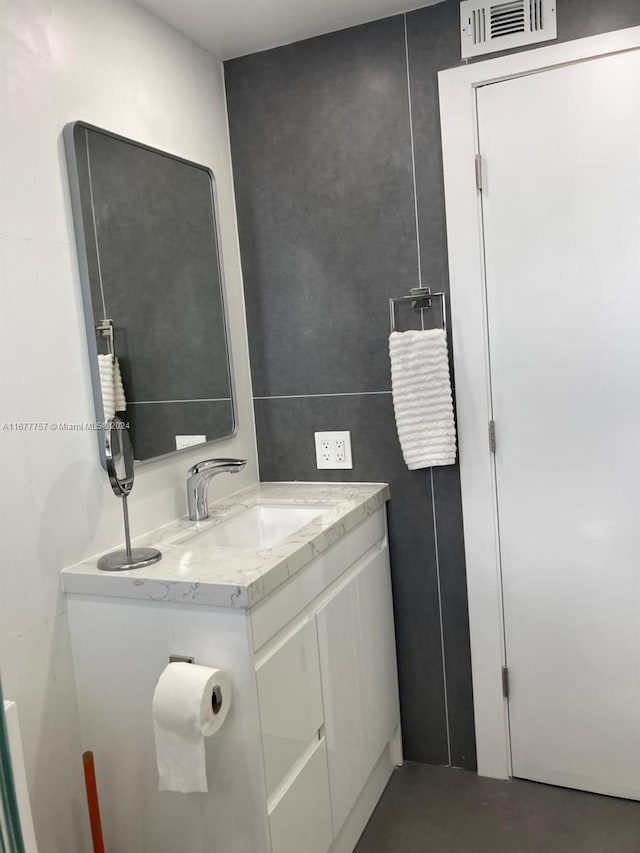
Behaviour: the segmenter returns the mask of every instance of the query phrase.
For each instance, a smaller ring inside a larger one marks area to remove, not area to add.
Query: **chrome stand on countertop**
[[[117,416],[111,419],[105,442],[105,449],[107,469],[111,486],[116,496],[122,499],[125,537],[125,549],[112,552],[102,556],[98,561],[98,569],[106,571],[120,571],[138,568],[153,564],[161,559],[161,552],[156,549],[147,547],[131,547],[130,529],[127,498],[133,488],[134,478],[134,455],[129,435],[125,425]]]

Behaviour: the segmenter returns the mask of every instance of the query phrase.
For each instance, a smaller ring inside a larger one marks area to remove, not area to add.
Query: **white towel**
[[[103,406],[105,422],[114,417],[116,412],[123,412],[126,408],[126,402],[118,359],[110,354],[103,355],[99,353],[98,357]]]
[[[446,335],[442,329],[420,331],[394,332],[389,337],[393,398],[397,429],[403,455],[408,468],[412,470],[439,465],[454,464],[456,457],[456,437]]]

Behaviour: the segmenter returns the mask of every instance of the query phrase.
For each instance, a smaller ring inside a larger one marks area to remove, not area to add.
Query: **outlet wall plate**
[[[350,431],[314,432],[315,439],[316,459],[317,469],[329,469],[333,470],[352,469],[352,460]]]

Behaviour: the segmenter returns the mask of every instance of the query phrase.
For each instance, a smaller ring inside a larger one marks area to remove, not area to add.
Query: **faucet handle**
[[[231,458],[216,458],[199,461],[188,470],[188,475],[193,476],[202,473],[208,470],[222,469],[229,468],[234,468],[238,471],[246,466],[246,460]]]

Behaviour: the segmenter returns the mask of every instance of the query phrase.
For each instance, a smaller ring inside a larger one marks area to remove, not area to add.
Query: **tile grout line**
[[[448,692],[446,664],[442,604],[440,569],[436,510],[435,491],[433,475],[433,468],[430,468],[431,496],[434,536],[434,543],[438,598],[440,629],[442,664],[443,683],[444,689],[444,705],[447,739],[448,759],[450,767],[452,763],[448,701]]]
[[[258,400],[262,401],[267,400],[303,399],[314,398],[340,397],[361,396],[392,395],[392,390],[384,390],[386,391],[354,392],[341,392],[331,393],[309,394],[285,395],[257,396],[252,397],[254,401]]]
[[[127,405],[142,405],[165,404],[193,403],[208,402],[231,402],[231,397],[225,398],[198,398],[180,399],[158,400],[137,400],[135,401],[131,400],[127,401]]]
[[[436,566],[442,665],[444,696],[444,706],[447,741],[448,763],[452,765],[448,696],[442,603],[440,569],[434,482],[433,477],[433,468],[430,468],[431,499],[434,535],[434,547]],[[403,16],[408,99],[411,152],[416,240],[418,280],[419,285],[422,286],[422,276],[420,239],[415,152],[410,73],[409,53],[407,23],[407,12]],[[424,331],[424,315],[421,311],[421,326]]]
[[[404,32],[405,55],[407,82],[407,88],[409,119],[410,141],[412,171],[414,207],[416,234],[417,268],[419,286],[422,287],[422,275],[420,245],[419,218],[418,213],[417,190],[414,136],[412,109],[409,56],[407,24],[407,15],[405,12],[403,16]]]
[[[434,551],[435,555],[440,631],[445,718],[447,741],[448,763],[452,765],[450,727],[448,701],[448,690],[446,664],[440,569],[435,494],[433,474],[433,468],[430,468],[431,499],[434,535]],[[407,16],[406,11],[403,16],[408,99],[412,170],[416,235],[418,282],[422,287],[422,278],[421,255],[416,170],[413,120],[407,23]],[[424,315],[421,311],[421,326],[424,331]]]

